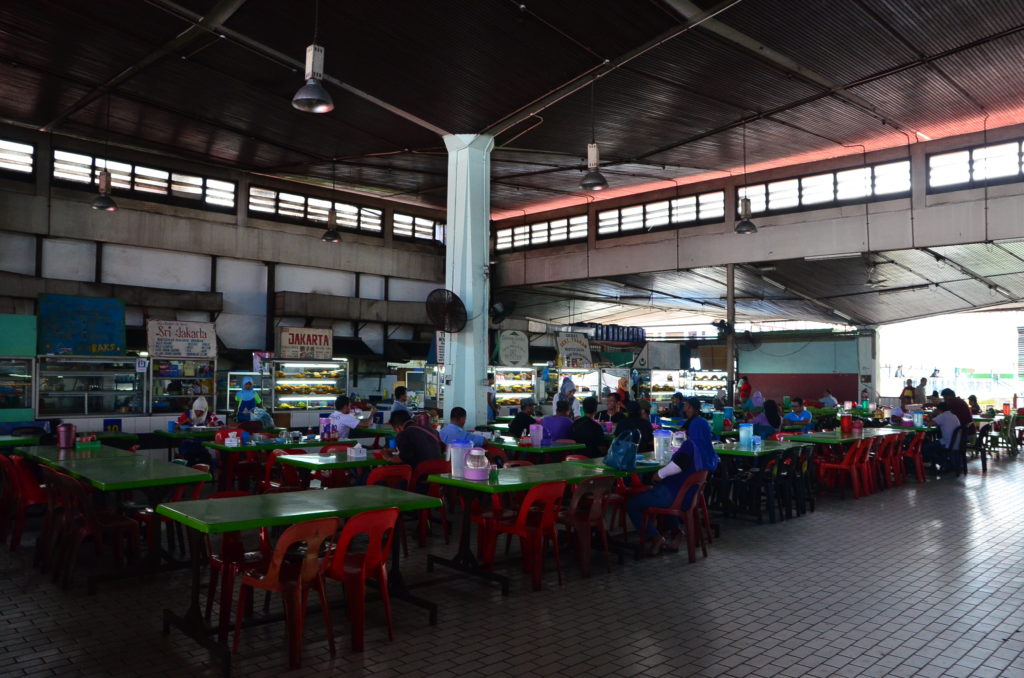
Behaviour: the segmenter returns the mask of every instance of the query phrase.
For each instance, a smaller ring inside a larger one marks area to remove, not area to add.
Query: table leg
[[[223,674],[226,678],[231,674],[231,653],[226,644],[218,643],[211,638],[211,630],[205,620],[199,603],[200,593],[202,540],[199,531],[188,528],[192,575],[191,582],[190,606],[183,616],[179,616],[169,609],[163,610],[163,635],[169,635],[172,626],[197,642],[211,652],[212,657],[221,663]]]
[[[473,492],[459,487],[458,491],[463,499],[462,515],[458,549],[454,558],[444,558],[434,555],[428,555],[427,564],[428,572],[433,570],[435,564],[458,570],[483,579],[500,583],[503,597],[509,594],[509,579],[503,576],[487,570],[483,568],[473,553],[470,544],[472,524],[470,517],[470,508]],[[486,498],[488,494],[480,494]]]
[[[396,534],[392,541],[391,565],[388,575],[388,588],[390,596],[407,602],[427,610],[429,615],[429,622],[432,626],[437,624],[437,605],[430,601],[411,594],[404,580],[400,567],[400,540]],[[398,520],[403,520],[401,514]]]

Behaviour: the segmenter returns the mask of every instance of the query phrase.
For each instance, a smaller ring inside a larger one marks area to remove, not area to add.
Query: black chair
[[[947,457],[950,462],[957,463],[956,474],[957,478],[962,472],[965,476],[967,472],[967,449],[971,431],[970,426],[959,426],[954,431],[951,437],[950,446],[947,450]]]

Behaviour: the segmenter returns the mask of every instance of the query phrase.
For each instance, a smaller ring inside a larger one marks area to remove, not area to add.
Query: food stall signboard
[[[38,298],[38,349],[40,354],[57,355],[124,355],[126,343],[125,324],[125,305],[121,299],[47,294],[40,294]]]
[[[278,349],[275,356],[280,360],[330,360],[333,355],[333,331],[329,328],[303,328],[281,327],[278,336]]]
[[[592,361],[589,340],[586,334],[580,333],[557,333],[556,340],[558,354],[562,360],[562,365],[568,367],[592,367]]]
[[[148,350],[152,356],[166,358],[215,358],[217,354],[217,342],[214,323],[174,321],[150,319],[147,324]]]
[[[498,364],[502,366],[515,367],[524,367],[529,365],[529,338],[524,332],[515,330],[507,330],[500,332],[498,340],[499,359]]]

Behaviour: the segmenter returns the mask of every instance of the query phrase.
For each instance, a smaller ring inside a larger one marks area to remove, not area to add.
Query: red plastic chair
[[[398,508],[387,508],[358,514],[347,520],[339,537],[332,557],[324,560],[324,577],[343,582],[351,635],[352,651],[362,651],[364,647],[365,605],[366,579],[374,579],[383,603],[389,640],[393,640],[393,628],[391,607],[387,577],[387,562],[391,549],[399,512]],[[350,551],[352,539],[365,534],[369,540],[364,551]]]
[[[331,469],[333,470],[316,471],[312,477],[320,480],[322,487],[329,488],[340,488],[352,486],[352,477],[348,470],[342,469]],[[325,456],[329,455],[346,454],[348,450],[352,448],[352,445],[344,444],[329,444],[320,449],[320,454]]]
[[[592,550],[591,546],[592,530],[597,529],[602,541],[608,572],[612,571],[605,519],[607,499],[615,490],[616,480],[612,475],[588,480],[576,484],[568,508],[559,512],[558,521],[564,525],[567,531],[575,537],[577,557],[583,577],[589,577],[591,570]]]
[[[559,584],[563,584],[560,562],[557,531],[556,527],[559,508],[567,483],[560,481],[536,485],[527,493],[517,514],[513,520],[501,519],[494,521],[487,550],[489,558],[485,562],[493,563],[497,535],[502,533],[518,536],[522,547],[524,570],[532,574],[533,590],[540,590],[543,565],[544,546],[548,540],[552,542]]]
[[[258,528],[259,541],[256,551],[245,551],[240,532],[226,532],[222,537],[220,554],[214,552],[209,535],[206,536],[206,551],[208,555],[210,570],[205,617],[208,621],[211,617],[213,603],[216,595],[218,580],[223,579],[224,589],[229,597],[233,594],[235,579],[242,568],[252,568],[269,561],[272,554],[268,528]],[[224,491],[209,495],[208,500],[250,496],[251,493],[244,491]],[[266,600],[269,602],[269,592]],[[230,623],[226,618],[224,623]],[[225,571],[225,564],[229,565]]]
[[[925,432],[918,432],[913,438],[905,451],[899,451],[898,462],[898,471],[906,478],[906,467],[905,460],[909,460],[913,463],[917,482],[922,483],[926,482],[926,477],[923,459],[923,444],[926,436]]]
[[[419,491],[420,484],[429,476],[443,474],[451,472],[451,465],[449,461],[443,460],[428,460],[420,463],[416,466],[411,480],[408,487],[410,491]],[[449,544],[450,532],[445,505],[446,495],[444,486],[436,483],[429,483],[427,487],[427,495],[433,497],[441,499],[441,504],[438,511],[445,543]],[[430,509],[421,509],[419,513],[419,519],[418,534],[420,547],[426,547],[426,539],[429,529]]]
[[[28,509],[35,506],[46,506],[48,502],[47,493],[37,480],[33,471],[25,459],[17,455],[8,456],[0,454],[0,468],[4,476],[3,494],[0,500],[5,506],[0,517],[0,535],[6,536],[8,523],[11,527],[10,551],[18,551]]]
[[[264,477],[258,486],[258,493],[275,493],[299,491],[304,489],[298,468],[278,463],[278,457],[285,455],[304,455],[308,453],[305,449],[276,449],[270,452],[265,463]],[[280,469],[279,480],[274,479],[275,469]]]
[[[842,461],[837,463],[832,461],[823,461],[817,465],[820,486],[834,489],[842,480],[844,476],[848,477],[856,499],[862,495],[862,482],[860,477],[861,469],[858,462],[863,451],[865,455],[871,444],[871,439],[863,439],[855,442],[847,449]]]
[[[412,467],[407,464],[391,464],[393,465],[375,467],[367,477],[366,486],[383,485],[393,489],[406,490],[411,489]],[[407,536],[403,521],[399,521],[398,525],[404,557],[408,557]]]
[[[573,454],[564,456],[566,461],[588,461],[591,459],[585,455]]]
[[[288,632],[290,665],[294,668],[301,668],[301,646],[309,588],[315,588],[319,595],[327,633],[330,655],[335,656],[334,634],[325,590],[323,573],[319,555],[323,543],[337,533],[340,521],[336,518],[323,518],[295,524],[286,529],[277,542],[271,557],[268,561],[243,571],[238,602],[233,647],[233,652],[238,652],[242,623],[248,599],[254,589],[258,589],[283,595]],[[288,551],[304,542],[306,546],[301,560],[286,559]]]
[[[707,558],[707,551],[703,528],[696,514],[700,503],[697,498],[702,495],[707,478],[707,471],[698,471],[689,475],[680,488],[671,505],[667,508],[649,507],[644,510],[643,519],[640,529],[640,549],[643,550],[645,544],[648,524],[650,520],[657,520],[659,516],[675,516],[681,520],[687,539],[688,558],[690,563],[696,562],[696,546],[699,542],[703,556]],[[691,488],[696,488],[694,492],[690,492]]]
[[[234,487],[236,481],[246,480],[246,487],[252,486],[249,483],[259,478],[263,469],[261,462],[261,456],[259,450],[247,450],[243,452],[229,452],[219,455],[224,461],[224,467],[220,470],[225,476],[225,487],[229,488]],[[240,439],[246,431],[237,427],[229,428],[225,427],[217,431],[214,437],[214,442],[222,445],[230,433],[235,433]]]

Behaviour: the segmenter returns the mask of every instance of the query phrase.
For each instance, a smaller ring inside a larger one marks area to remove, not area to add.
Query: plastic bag
[[[634,472],[636,468],[636,459],[640,438],[640,432],[634,428],[619,434],[612,442],[604,459],[604,465],[621,471]]]

